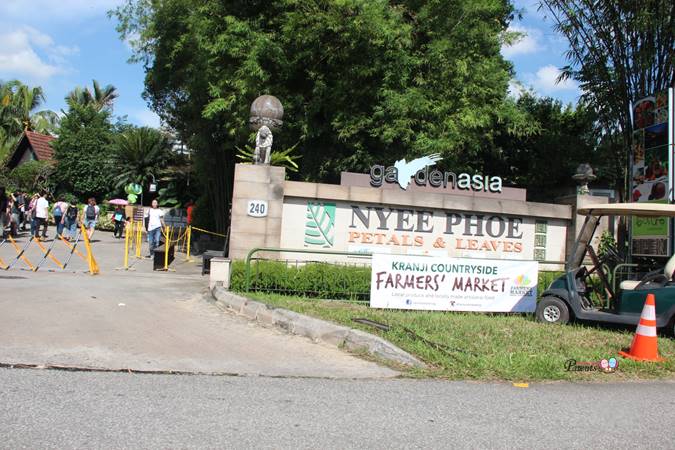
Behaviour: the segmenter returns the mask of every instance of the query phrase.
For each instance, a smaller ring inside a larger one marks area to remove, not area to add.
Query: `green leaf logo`
[[[336,203],[330,203],[308,202],[307,206],[305,231],[304,240],[305,246],[319,246],[325,248],[331,248],[334,243],[334,229],[336,210]]]

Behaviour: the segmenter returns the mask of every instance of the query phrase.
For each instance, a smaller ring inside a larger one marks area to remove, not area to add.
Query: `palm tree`
[[[100,111],[104,109],[111,109],[114,101],[118,96],[116,88],[110,84],[102,88],[99,84],[97,80],[93,80],[93,92],[87,87],[82,88],[78,86],[66,96],[66,102],[71,108],[76,105],[95,108],[96,111]]]
[[[7,154],[15,145],[25,130],[29,130],[44,133],[53,133],[58,126],[59,118],[57,114],[52,111],[46,110],[33,113],[34,109],[44,102],[44,93],[41,87],[30,87],[16,80],[0,84],[0,157]]]
[[[12,102],[14,110],[14,120],[17,126],[21,130],[33,130],[33,126],[31,112],[41,104],[44,100],[44,94],[41,87],[30,87],[19,82],[14,93],[14,98]]]
[[[116,183],[115,187],[120,188],[129,183],[142,183],[151,176],[160,177],[172,159],[171,147],[167,138],[158,130],[146,127],[132,128],[118,135],[115,140],[115,162],[118,172],[114,179]]]

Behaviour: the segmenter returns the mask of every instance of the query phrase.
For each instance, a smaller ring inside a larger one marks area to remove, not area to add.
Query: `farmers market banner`
[[[526,261],[428,257],[385,254],[374,254],[372,258],[372,268],[370,306],[374,308],[384,308],[429,310],[503,312],[534,312],[536,307],[538,270],[538,261]]]

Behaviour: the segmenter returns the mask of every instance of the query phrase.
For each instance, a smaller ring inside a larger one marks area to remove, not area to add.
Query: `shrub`
[[[34,191],[36,192],[49,187],[49,179],[54,171],[54,165],[49,162],[33,160],[23,163],[12,170],[9,174],[9,178],[17,188],[28,191]]]
[[[256,291],[275,292],[280,294],[325,299],[365,301],[369,300],[371,272],[370,267],[359,267],[317,262],[300,263],[297,267],[282,261],[256,261],[251,264],[251,278],[250,291]],[[245,291],[246,285],[245,262],[236,260],[232,265],[231,272],[231,289],[235,291]],[[564,272],[549,272],[539,271],[538,292],[543,292],[553,280]]]
[[[349,300],[368,300],[370,287],[370,268],[366,267],[343,266],[319,262],[302,263],[297,266],[288,266],[285,262],[275,261],[258,261],[251,264],[251,282],[250,289],[254,291],[271,291],[283,294],[319,298]],[[246,289],[245,263],[237,260],[232,267],[231,286],[233,290],[242,291]]]

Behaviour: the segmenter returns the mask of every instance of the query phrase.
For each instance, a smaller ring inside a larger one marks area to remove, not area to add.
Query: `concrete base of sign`
[[[229,290],[230,282],[230,274],[231,260],[226,258],[218,257],[210,259],[209,289],[214,289],[214,287],[219,286],[226,290]]]
[[[355,352],[364,351],[377,358],[412,367],[427,367],[423,362],[385,340],[371,334],[300,314],[280,308],[273,308],[265,304],[235,294],[217,286],[211,291],[218,304],[226,309],[255,321],[264,326],[275,326],[293,334],[307,337],[316,342],[322,342]]]

